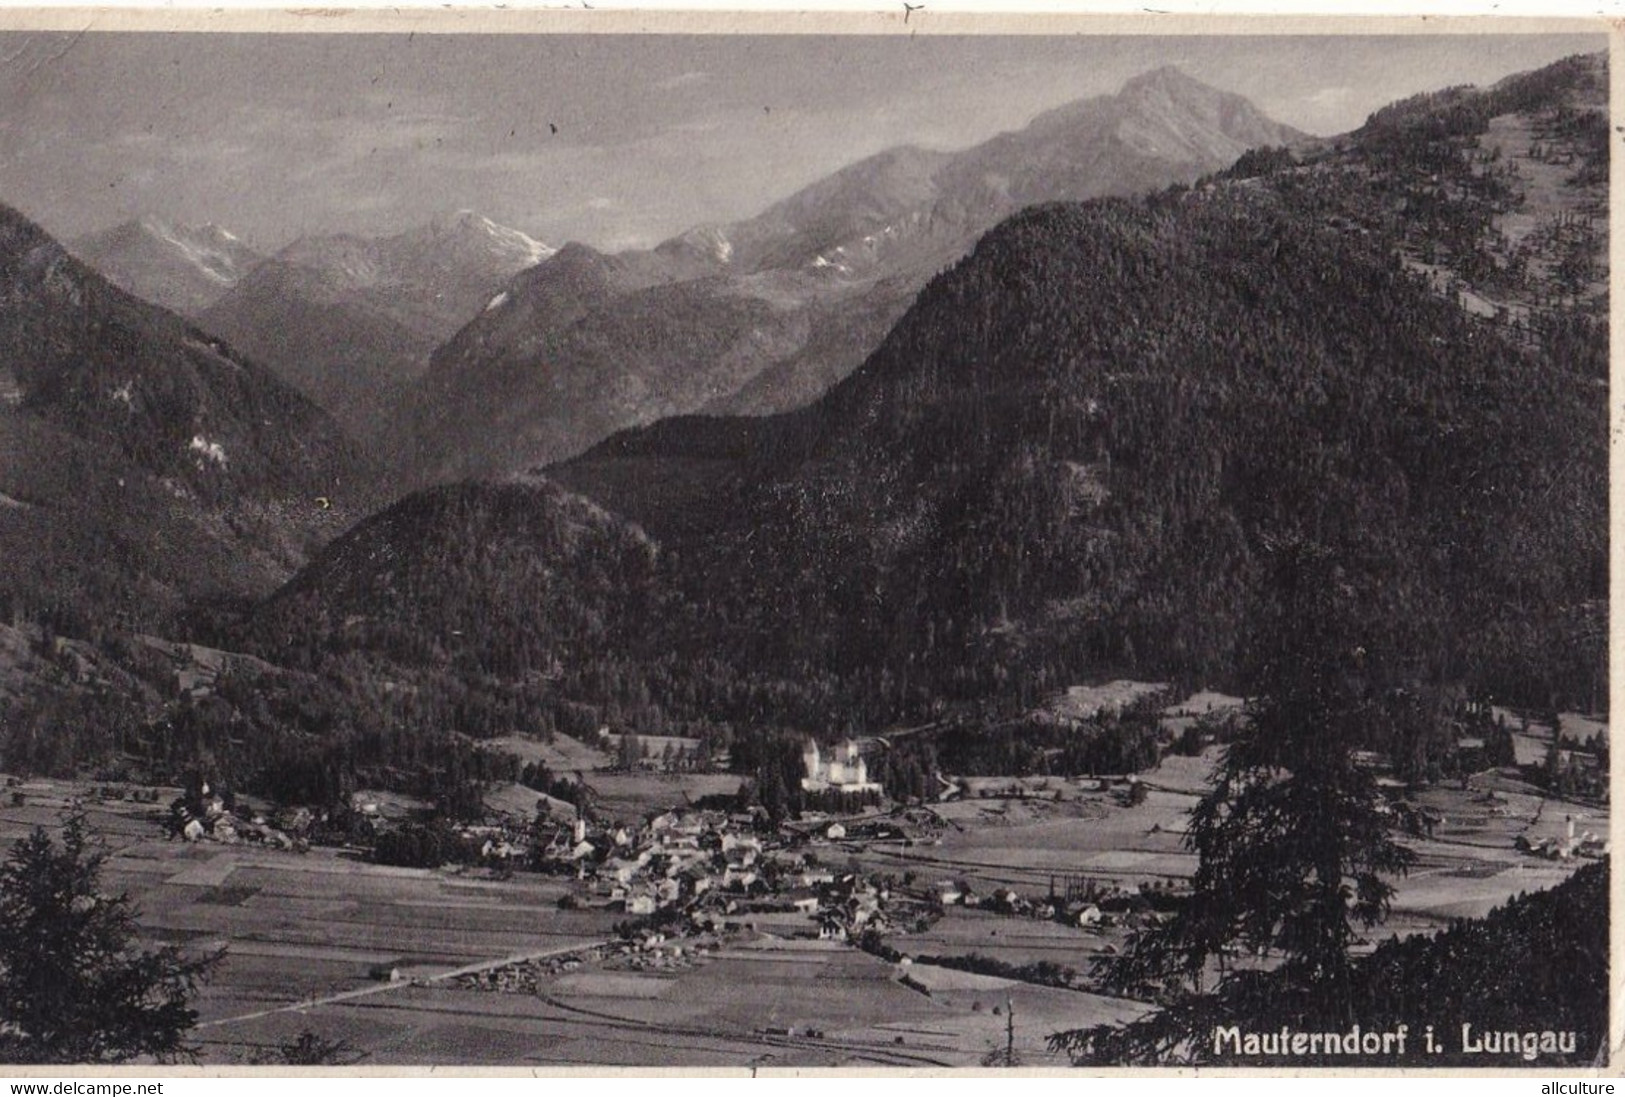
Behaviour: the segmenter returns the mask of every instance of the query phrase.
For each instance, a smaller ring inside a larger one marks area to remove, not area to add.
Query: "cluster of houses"
[[[170,804],[169,823],[172,834],[189,842],[213,841],[225,843],[251,842],[288,850],[308,848],[306,836],[313,821],[312,813],[306,808],[292,809],[274,821],[259,813],[245,818],[230,809],[225,798],[204,782],[176,799]]]
[[[1005,887],[980,895],[964,882],[896,883],[822,862],[820,852],[827,857],[853,838],[911,841],[906,820],[829,821],[814,827],[763,833],[756,815],[702,810],[666,811],[638,827],[593,825],[581,819],[560,828],[533,859],[538,869],[576,877],[578,889],[564,901],[569,905],[605,909],[648,918],[645,933],[656,926],[689,935],[741,931],[846,941],[869,933],[924,925],[948,906],[975,907],[1008,916],[1058,921],[1084,928],[1131,924],[1159,905],[1170,885],[1099,889],[1086,895],[1057,894],[1031,899]]]
[[[1552,860],[1570,860],[1576,857],[1600,859],[1608,856],[1612,849],[1607,838],[1589,830],[1577,835],[1575,818],[1570,815],[1566,817],[1566,834],[1561,837],[1554,836],[1532,840],[1524,835],[1519,835],[1514,841],[1515,848],[1522,852]]]
[[[518,961],[459,975],[455,982],[461,988],[480,991],[529,995],[540,994],[548,980],[592,965],[600,966],[606,970],[669,971],[688,967],[711,950],[708,946],[671,938],[664,933],[650,932],[610,944],[587,947],[578,952]]]
[[[1148,919],[1155,920],[1177,898],[1189,893],[1185,882],[1162,881],[1144,882],[1133,888],[1111,885],[1090,888],[1086,895],[1071,891],[1057,892],[1053,886],[1046,897],[1023,896],[1012,889],[1000,887],[985,895],[976,892],[965,882],[943,881],[933,891],[934,900],[943,907],[962,906],[980,909],[1004,916],[1054,921],[1084,929],[1105,929],[1121,926],[1135,926]]]
[[[822,864],[818,852],[847,837],[847,824],[833,823],[809,832],[794,830],[764,831],[756,814],[684,810],[663,812],[639,827],[596,826],[579,819],[559,829],[533,859],[540,870],[575,876],[580,883],[571,903],[648,917],[663,915],[673,924],[685,922],[684,932],[751,930],[783,936],[844,939],[888,927],[901,908],[929,905],[926,896],[894,896],[887,885]]]

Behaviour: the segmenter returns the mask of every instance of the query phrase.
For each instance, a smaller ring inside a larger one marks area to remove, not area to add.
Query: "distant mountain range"
[[[964,254],[982,232],[1024,204],[1142,192],[1228,166],[1247,148],[1299,141],[1302,135],[1265,117],[1246,101],[1166,68],[1136,77],[1117,94],[1078,101],[1040,116],[1028,126],[957,153],[902,146],[850,165],[746,220],[691,229],[650,250],[607,255],[575,243],[560,252],[467,210],[394,237],[373,239],[344,234],[300,239],[270,257],[259,256],[213,225],[199,230],[146,218],[80,241],[78,251],[124,289],[181,312],[299,387],[410,483],[508,471],[575,454],[619,429],[694,411],[764,414],[805,404],[846,375],[874,349],[929,277]]]
[[[199,315],[200,324],[271,367],[327,409],[357,437],[369,441],[380,427],[380,414],[428,364],[429,354],[483,308],[513,274],[552,255],[552,248],[467,210],[399,235],[380,239],[341,235],[301,238],[255,267],[229,291]]]
[[[236,349],[265,364],[334,415],[355,438],[370,443],[410,381],[425,370],[432,352],[482,309],[514,274],[551,256],[555,249],[471,211],[461,210],[395,236],[375,238],[341,234],[301,238],[270,256],[260,254],[217,225],[194,227],[149,216],[76,240],[72,251],[120,289],[188,317]]]
[[[1040,116],[1024,129],[954,154],[903,146],[852,164],[745,221],[690,230],[648,251],[604,255],[576,244],[512,281],[496,302],[435,353],[428,373],[414,386],[392,435],[400,444],[396,465],[421,481],[495,473],[572,455],[620,428],[697,410],[769,413],[807,403],[856,367],[877,345],[930,277],[962,255],[980,234],[1010,212],[1031,203],[1143,192],[1225,167],[1250,147],[1297,142],[1303,135],[1270,120],[1244,100],[1165,67],[1132,80],[1117,95],[1083,100]]]

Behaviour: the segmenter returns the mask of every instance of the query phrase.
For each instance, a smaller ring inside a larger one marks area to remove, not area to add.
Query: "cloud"
[[[1356,94],[1355,89],[1345,86],[1336,86],[1321,89],[1307,96],[1307,102],[1317,108],[1333,110],[1343,108]]]

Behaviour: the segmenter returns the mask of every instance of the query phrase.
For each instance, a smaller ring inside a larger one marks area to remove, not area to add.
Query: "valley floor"
[[[76,798],[111,849],[103,884],[135,897],[150,940],[227,947],[226,959],[198,998],[202,1060],[214,1064],[247,1063],[308,1031],[365,1053],[365,1065],[603,1066],[964,1066],[1003,1046],[1012,1007],[1016,1050],[1026,1066],[1065,1065],[1043,1047],[1054,1030],[1129,1019],[1144,1009],[1139,1003],[935,965],[928,959],[977,957],[1017,967],[1047,961],[1081,970],[1124,946],[1125,924],[1077,927],[1050,920],[952,905],[922,933],[894,926],[883,942],[909,959],[895,964],[842,942],[809,939],[794,915],[765,915],[727,932],[621,941],[615,931],[625,914],[558,906],[575,883],[567,878],[394,868],[368,863],[351,851],[317,848],[305,853],[164,838],[161,806],[89,797],[87,786],[40,780],[17,784],[0,815],[0,841],[8,844],[37,823],[51,827]],[[1181,844],[1185,814],[1204,785],[1213,752],[1201,758],[1170,757],[1145,777],[1151,793],[1133,808],[1089,779],[968,779],[964,799],[932,806],[942,823],[936,839],[911,843],[814,841],[821,863],[914,878],[922,884],[957,882],[985,895],[1004,888],[1036,901],[1080,876],[1124,888],[1186,878],[1195,864]],[[1562,836],[1572,815],[1578,830],[1608,833],[1607,811],[1551,799],[1497,770],[1457,787],[1437,787],[1414,798],[1442,818],[1430,838],[1406,838],[1419,855],[1379,936],[1433,931],[1453,918],[1481,915],[1515,894],[1555,886],[1583,862],[1543,859],[1514,849],[1514,840]]]

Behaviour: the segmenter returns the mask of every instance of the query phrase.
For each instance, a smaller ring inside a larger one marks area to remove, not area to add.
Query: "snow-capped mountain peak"
[[[424,233],[432,239],[467,241],[470,245],[487,249],[494,254],[513,261],[522,261],[527,265],[534,265],[552,256],[558,250],[518,230],[501,224],[471,209],[460,209],[450,214],[435,218],[425,228]]]
[[[115,283],[129,292],[184,313],[194,315],[227,291],[264,258],[230,232],[213,223],[196,226],[148,215],[82,238],[72,246],[75,253]]]

